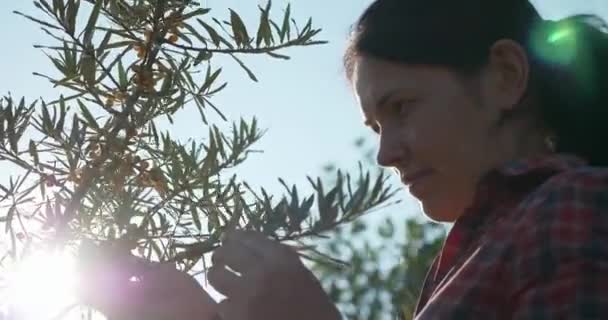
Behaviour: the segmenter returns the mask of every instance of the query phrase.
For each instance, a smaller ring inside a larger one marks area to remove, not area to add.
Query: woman
[[[358,21],[345,57],[346,71],[362,109],[366,122],[380,137],[378,164],[396,169],[412,194],[419,199],[425,214],[433,220],[455,223],[427,276],[416,313],[416,319],[608,319],[608,169],[608,151],[602,147],[608,135],[604,122],[608,119],[608,82],[601,78],[608,69],[608,36],[601,29],[598,18],[579,16],[557,22],[543,21],[528,0],[375,0]],[[254,232],[233,232],[213,256],[214,264],[209,274],[210,283],[229,298],[217,306],[191,279],[170,268],[154,266],[142,282],[123,289],[143,303],[139,309],[131,303],[127,309],[106,295],[92,295],[88,301],[109,314],[118,310],[131,319],[209,319],[218,314],[221,319],[337,319],[341,318],[318,283],[291,250]],[[224,269],[224,265],[240,273],[241,277]]]

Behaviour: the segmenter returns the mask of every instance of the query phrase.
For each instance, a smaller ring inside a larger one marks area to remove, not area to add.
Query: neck
[[[528,123],[521,123],[506,129],[497,137],[499,141],[495,141],[492,147],[493,151],[488,154],[494,155],[491,161],[490,167],[495,167],[505,162],[520,159],[541,155],[551,154],[553,151],[547,142],[547,138],[549,135],[548,130],[541,129]]]

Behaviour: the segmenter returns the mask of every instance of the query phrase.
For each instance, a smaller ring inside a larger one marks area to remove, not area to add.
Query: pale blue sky
[[[331,42],[325,46],[302,48],[290,51],[292,61],[270,60],[263,57],[248,57],[245,62],[258,74],[259,83],[252,83],[238,67],[230,62],[225,68],[224,78],[230,81],[229,87],[215,98],[215,103],[231,118],[258,116],[262,128],[268,129],[266,136],[255,148],[265,150],[260,154],[254,154],[239,170],[240,176],[255,186],[264,186],[275,192],[282,191],[276,179],[283,176],[288,182],[306,185],[306,175],[316,175],[322,172],[320,168],[329,161],[336,161],[342,166],[353,167],[361,156],[353,147],[353,140],[362,135],[375,139],[362,124],[360,114],[342,74],[341,57],[350,26],[371,0],[303,0],[292,1],[293,13],[302,20],[312,15],[315,26],[324,27],[320,38]],[[32,71],[54,73],[47,59],[39,50],[31,48],[33,43],[52,43],[34,24],[13,14],[12,10],[19,10],[29,13],[35,12],[32,2],[23,0],[1,0],[0,5],[0,38],[5,46],[5,50],[0,50],[0,95],[10,91],[14,97],[26,96],[31,100],[39,97],[56,98],[50,83],[31,75]],[[608,7],[603,0],[535,0],[541,11],[547,18],[559,18],[572,13],[596,13],[608,18]],[[206,0],[215,16],[227,17],[227,7],[235,8],[251,26],[256,25],[258,17],[257,4],[266,1],[226,0]],[[198,113],[194,107],[176,119],[180,125],[173,128],[174,135],[184,138],[201,135],[205,129],[200,126]],[[409,198],[408,204],[390,211],[394,216],[416,213],[416,203]],[[9,170],[0,162],[0,177],[4,182]],[[283,8],[287,0],[274,0],[274,10]]]
[[[267,187],[274,192],[281,190],[276,178],[283,177],[289,182],[306,185],[305,175],[317,175],[322,165],[330,161],[335,161],[346,167],[352,167],[361,155],[352,147],[355,137],[366,135],[373,141],[369,131],[363,127],[360,113],[342,73],[341,57],[350,26],[371,0],[307,0],[303,1],[292,1],[293,13],[302,20],[312,15],[315,25],[324,29],[319,38],[331,41],[327,45],[290,50],[292,61],[270,60],[264,57],[249,57],[245,61],[258,75],[260,82],[255,84],[232,62],[225,66],[224,78],[230,81],[229,87],[215,97],[215,102],[230,118],[257,116],[262,127],[269,130],[257,147],[265,152],[253,155],[239,170],[240,176],[254,185]],[[0,6],[0,38],[6,44],[10,44],[10,49],[0,51],[0,69],[4,75],[0,79],[0,93],[11,91],[14,97],[26,96],[31,100],[40,96],[50,98],[57,97],[50,84],[45,80],[32,76],[31,71],[50,73],[54,72],[45,56],[39,50],[31,48],[33,43],[53,43],[38,28],[28,21],[11,13],[15,9],[30,13],[36,12],[30,1],[1,1]],[[596,12],[608,17],[608,5],[601,6],[602,0],[573,1],[569,0],[535,0],[541,11],[548,18],[558,18],[574,12]],[[255,26],[258,18],[257,4],[266,1],[224,0],[206,0],[215,16],[227,17],[227,7],[235,8],[251,26]],[[200,135],[206,130],[200,126],[198,113],[194,107],[177,118],[179,125],[172,129],[175,135],[183,138]],[[273,4],[274,10],[282,10],[288,0],[274,0]]]

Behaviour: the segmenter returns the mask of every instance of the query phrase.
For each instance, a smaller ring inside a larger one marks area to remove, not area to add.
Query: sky
[[[262,128],[267,130],[265,136],[255,147],[264,153],[254,153],[238,170],[238,175],[255,186],[263,186],[276,193],[282,190],[276,178],[281,177],[287,181],[305,187],[307,175],[316,176],[323,173],[321,168],[329,162],[336,162],[340,167],[353,168],[362,155],[352,144],[359,137],[366,137],[374,146],[376,137],[362,124],[362,118],[351,91],[344,77],[341,60],[351,25],[371,0],[292,1],[292,13],[300,22],[312,16],[314,25],[324,29],[317,39],[330,41],[326,45],[293,49],[288,52],[292,58],[288,61],[269,59],[262,56],[252,56],[244,59],[257,75],[260,82],[254,83],[234,62],[224,65],[224,79],[229,81],[229,87],[212,99],[230,119],[257,117]],[[1,1],[0,6],[0,38],[12,49],[0,51],[0,94],[11,92],[14,97],[25,96],[30,101],[39,97],[56,98],[52,85],[45,80],[32,75],[33,71],[51,74],[55,72],[40,50],[32,48],[32,44],[47,44],[54,43],[41,30],[28,21],[12,13],[13,9],[35,14],[35,9],[31,1]],[[569,0],[534,0],[535,4],[546,18],[560,18],[567,14],[596,12],[608,18],[608,5],[601,6],[602,0],[573,1]],[[258,18],[257,4],[266,1],[222,0],[204,0],[215,16],[225,18],[230,7],[236,9],[250,27],[256,27]],[[185,138],[202,135],[206,130],[200,123],[196,108],[192,106],[176,118],[178,125],[170,129],[176,137]],[[273,10],[282,10],[288,0],[274,0]],[[0,170],[0,177],[6,177],[10,170]],[[281,18],[281,11],[275,16]]]
[[[290,183],[305,187],[307,175],[316,176],[322,173],[322,167],[329,162],[337,163],[340,167],[353,168],[362,156],[353,143],[359,137],[367,137],[373,146],[376,138],[362,123],[362,118],[350,89],[344,78],[341,59],[351,25],[371,0],[305,0],[292,2],[292,12],[299,22],[312,16],[314,25],[324,29],[317,39],[330,41],[326,45],[289,50],[292,59],[288,61],[269,59],[261,56],[245,58],[246,64],[251,67],[259,78],[259,83],[253,83],[237,65],[228,62],[224,67],[224,79],[229,81],[229,87],[216,96],[213,101],[231,119],[257,117],[262,128],[267,130],[266,136],[254,147],[265,152],[253,154],[238,170],[240,177],[254,186],[263,186],[275,194],[283,190],[277,180],[280,176]],[[5,47],[0,53],[0,94],[11,92],[14,98],[24,96],[30,101],[39,97],[55,98],[56,94],[49,82],[31,75],[33,71],[51,74],[55,73],[41,51],[32,47],[33,43],[44,44],[54,43],[32,23],[12,13],[13,9],[34,14],[33,2],[22,0],[2,0],[0,4],[0,38]],[[544,18],[556,19],[575,13],[596,13],[608,19],[608,5],[601,3],[606,0],[534,0]],[[224,0],[205,0],[215,16],[225,18],[228,14],[228,8],[234,8],[252,28],[256,26],[258,17],[257,4],[266,1]],[[179,138],[198,137],[207,130],[200,125],[198,112],[194,106],[176,118],[177,126],[170,128],[173,134]],[[404,204],[391,210],[390,214],[396,216],[418,214],[416,202],[403,191]],[[0,182],[6,181],[11,169],[0,162]],[[285,8],[286,0],[275,0],[272,5],[276,11]]]

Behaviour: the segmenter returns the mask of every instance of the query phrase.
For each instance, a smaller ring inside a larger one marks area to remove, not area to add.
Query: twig
[[[212,49],[205,47],[198,47],[183,45],[175,43],[170,42],[165,39],[162,43],[167,43],[172,46],[185,50],[196,51],[203,51],[211,53],[219,53],[232,54],[236,53],[253,54],[262,54],[279,50],[296,45],[302,45],[301,39],[295,39],[284,43],[279,45],[261,48],[251,48],[229,49]]]

